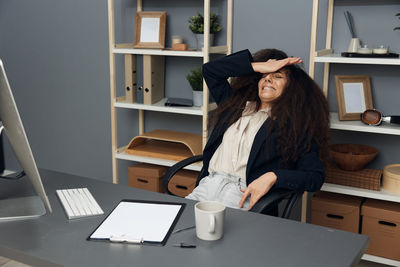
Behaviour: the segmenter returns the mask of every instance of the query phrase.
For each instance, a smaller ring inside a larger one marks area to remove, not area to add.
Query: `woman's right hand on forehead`
[[[284,67],[288,65],[298,64],[303,62],[301,58],[297,57],[289,57],[291,58],[286,58],[281,60],[271,59],[265,62],[253,62],[251,63],[254,71],[256,72],[263,73],[268,73],[275,72]]]

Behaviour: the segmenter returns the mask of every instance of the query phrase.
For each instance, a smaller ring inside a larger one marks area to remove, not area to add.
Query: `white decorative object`
[[[348,52],[355,53],[357,53],[360,47],[360,42],[359,38],[352,38],[351,40],[348,48]]]
[[[367,45],[363,45],[362,47],[358,49],[358,53],[365,54],[372,54],[372,49],[368,48],[368,47]]]
[[[204,46],[204,34],[195,34],[197,42],[197,50],[201,50]],[[214,42],[214,34],[210,34],[209,37],[209,46],[212,46]]]
[[[193,105],[199,107],[201,107],[203,104],[203,91],[194,91],[193,89]]]
[[[379,46],[381,47],[375,48],[373,49],[373,53],[376,54],[387,54],[388,52],[388,48],[383,45]]]
[[[178,44],[183,43],[183,39],[182,37],[178,35],[174,35],[173,37],[172,35],[172,47],[174,44]]]

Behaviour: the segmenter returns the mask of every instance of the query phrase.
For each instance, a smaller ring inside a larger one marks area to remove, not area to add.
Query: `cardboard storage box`
[[[311,223],[314,224],[323,226],[347,231],[357,233],[359,233],[360,215],[360,210],[362,198],[345,195],[326,192],[317,192],[311,200]]]
[[[168,167],[143,163],[142,163],[135,166],[129,167],[128,168],[129,182],[129,186],[156,192],[164,192],[162,185],[162,178],[166,171],[167,171]]]
[[[361,233],[369,236],[370,239],[369,246],[365,253],[400,261],[400,204],[392,202],[371,199],[367,199],[363,205],[361,210],[362,218],[362,229]]]
[[[185,170],[180,170],[174,175],[169,183],[168,188],[173,194],[179,196],[184,197],[191,193],[195,187],[196,185],[197,178],[199,174],[199,173],[195,171]]]

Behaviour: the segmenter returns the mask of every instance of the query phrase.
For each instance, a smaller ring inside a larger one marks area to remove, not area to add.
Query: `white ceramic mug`
[[[224,222],[225,212],[225,206],[218,202],[210,201],[205,202],[200,202],[195,205],[195,213],[196,233],[197,237],[204,240],[212,241],[220,239],[223,235]]]

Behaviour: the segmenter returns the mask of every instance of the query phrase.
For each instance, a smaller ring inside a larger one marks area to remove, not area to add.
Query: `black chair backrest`
[[[281,216],[280,217],[284,218],[288,218],[295,203],[298,197],[303,193],[285,189],[276,189],[271,191],[257,202],[250,211],[254,212],[259,213],[267,214],[271,207],[276,207],[283,199],[288,199],[287,203]],[[163,177],[163,185],[164,191],[169,194],[174,195],[168,190],[168,185],[173,176],[180,170],[189,165],[202,160],[204,156],[200,155],[190,157],[179,162],[169,168],[166,173]],[[199,176],[202,174],[200,172]]]

